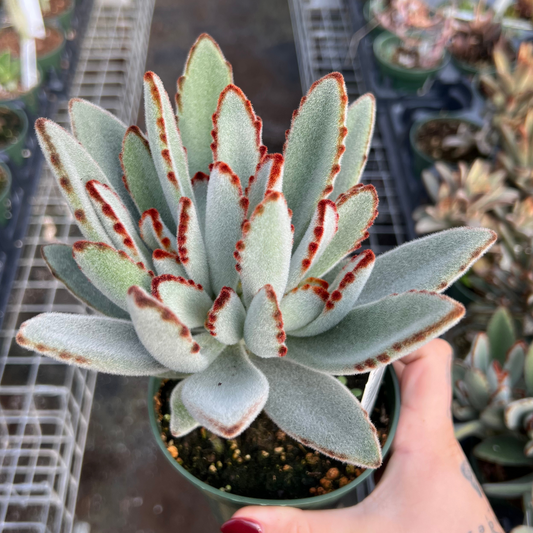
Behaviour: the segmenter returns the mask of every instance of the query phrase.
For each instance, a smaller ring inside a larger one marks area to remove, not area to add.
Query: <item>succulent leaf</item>
[[[523,421],[527,415],[533,413],[533,398],[527,397],[509,403],[505,410],[505,422],[507,427],[512,430],[518,430],[522,425]]]
[[[77,315],[58,313],[43,313],[23,323],[17,335],[17,342],[22,346],[62,362],[101,372],[130,376],[147,376],[165,372],[165,367],[158,363],[139,341],[130,321],[84,315]]]
[[[515,386],[523,375],[524,364],[527,347],[526,343],[518,341],[520,342],[515,343],[507,353],[503,369],[509,372],[510,378],[511,386]]]
[[[533,465],[533,458],[526,457],[523,452],[524,447],[527,442],[526,438],[520,435],[512,434],[504,434],[486,438],[480,443],[474,447],[473,452],[477,458],[488,462],[504,466],[529,466]]]
[[[191,416],[184,405],[181,397],[184,381],[180,381],[174,388],[170,397],[170,409],[171,413],[170,424],[170,431],[173,436],[177,438],[183,437],[198,427],[199,423]]]
[[[216,111],[219,95],[227,85],[233,82],[232,70],[231,66],[225,59],[222,52],[216,42],[208,34],[201,34],[189,52],[183,76],[178,79],[178,91],[176,95],[176,108],[179,127],[184,145],[187,149],[189,173],[192,177],[198,172],[207,173],[212,160],[211,144],[212,116]]]
[[[478,413],[473,407],[469,406],[464,406],[460,405],[457,401],[454,401],[452,408],[453,416],[461,421],[471,421],[477,417]]]
[[[483,490],[488,497],[510,499],[519,498],[526,492],[530,491],[533,487],[533,474],[526,474],[528,475],[510,481],[491,483],[484,483],[482,486]]]
[[[319,202],[309,226],[298,247],[292,255],[290,265],[289,278],[287,284],[287,289],[290,290],[296,287],[313,265],[322,255],[330,243],[338,229],[338,224],[339,218],[335,204],[330,200],[324,199]]]
[[[182,392],[182,400],[187,410],[200,424],[219,436],[226,438],[234,438],[244,431],[262,410],[267,399],[270,385],[264,375],[250,362],[241,345],[237,344],[233,346],[226,346],[223,352],[205,371],[192,375],[184,381]]]
[[[240,239],[242,232],[241,228],[247,208],[247,202],[242,194],[242,190],[238,176],[232,172],[231,168],[226,163],[216,163],[212,170],[207,189],[205,242],[209,263],[211,278],[211,285],[214,293],[218,294],[225,285],[235,290],[238,282],[238,274],[235,269],[236,262],[233,254],[236,242]]]
[[[334,190],[331,197],[335,199],[340,195],[355,185],[359,182],[367,160],[370,149],[374,129],[376,106],[375,98],[372,94],[368,93],[355,100],[348,108],[346,122],[348,133],[345,140],[346,151],[343,155],[341,169],[335,181]]]
[[[482,411],[488,404],[490,397],[489,383],[484,373],[480,370],[476,368],[469,368],[465,374],[464,382],[466,386],[466,391],[468,399],[472,406],[479,411]]]
[[[152,277],[151,272],[140,264],[135,262],[122,251],[118,251],[106,244],[86,241],[77,241],[73,246],[73,256],[80,269],[90,282],[113,302],[124,310],[129,309],[126,302],[128,289],[133,285],[138,285],[150,291]]]
[[[352,393],[335,378],[283,360],[254,358],[253,362],[267,377],[270,387],[270,393],[265,408],[267,415],[286,433],[298,441],[332,458],[363,467],[376,468],[380,466],[382,459],[377,433],[366,412]]]
[[[86,183],[86,189],[89,195],[93,208],[100,220],[112,242],[115,249],[125,251],[135,262],[142,262],[146,267],[151,268],[151,252],[147,249],[140,236],[129,212],[116,193],[109,187],[94,180],[92,180]]]
[[[120,158],[122,165],[124,185],[129,192],[140,214],[152,208],[157,210],[165,224],[174,231],[176,223],[167,203],[151,154],[148,141],[137,126],[131,126],[127,130],[122,143]]]
[[[73,258],[72,251],[72,247],[64,244],[50,244],[42,247],[42,256],[54,277],[63,283],[71,293],[86,304],[107,316],[122,319],[128,319],[129,315],[122,309],[116,305],[110,300],[92,284],[82,272]]]
[[[118,195],[122,204],[127,208],[131,216],[137,219],[139,214],[135,205],[122,180],[122,170],[120,161],[123,139],[127,129],[126,125],[106,110],[92,103],[82,99],[74,98],[69,101],[69,113],[73,134],[98,165],[111,184],[114,190]]]
[[[171,212],[176,218],[179,199],[183,196],[194,198],[188,170],[187,158],[176,123],[176,119],[167,94],[159,77],[152,72],[147,72],[144,77],[144,93],[147,130],[152,155],[162,188]]]
[[[505,431],[506,428],[504,420],[504,410],[502,405],[489,405],[480,413],[479,418],[482,423],[487,427],[495,431]]]
[[[138,286],[132,286],[128,292],[128,309],[136,332],[139,339],[156,360],[169,369],[185,373],[202,372],[219,355],[223,347],[218,352],[216,345],[209,345],[206,349],[202,350],[197,338],[193,338],[190,331],[169,308]]]
[[[487,332],[490,342],[492,359],[498,361],[503,365],[505,361],[506,354],[516,341],[515,331],[512,317],[506,308],[500,307],[493,315],[487,327]]]
[[[366,282],[371,274],[374,264],[375,256],[371,250],[365,250],[364,252],[352,258],[349,264],[345,266],[337,276],[332,284],[329,288],[330,293],[321,313],[314,321],[301,329],[291,332],[291,336],[306,337],[317,335],[326,331],[337,325],[352,309]]]
[[[153,251],[152,259],[157,275],[160,276],[165,274],[169,274],[174,276],[187,278],[187,274],[178,257],[176,254],[159,249]]]
[[[437,233],[402,245],[377,257],[373,272],[357,302],[357,306],[378,300],[392,293],[400,293],[410,289],[442,292],[468,269],[496,240],[496,233],[484,228],[466,228],[462,227]]]
[[[489,367],[491,360],[489,337],[483,332],[476,334],[470,350],[465,360],[468,365],[473,366],[486,373]]]
[[[205,326],[212,336],[216,337],[219,342],[230,345],[236,344],[243,338],[244,330],[244,323],[246,315],[246,311],[240,299],[233,289],[227,287],[223,287],[208,313]]]
[[[182,197],[179,202],[178,217],[178,235],[177,239],[178,247],[178,256],[190,279],[201,285],[207,293],[211,293],[211,289],[210,274],[208,264],[208,259],[199,223],[199,219],[194,204],[190,198]]]
[[[174,236],[162,220],[158,211],[154,208],[150,208],[142,214],[139,224],[140,235],[146,244],[152,249],[163,249],[168,252],[176,253],[176,242]]]
[[[286,335],[284,329],[283,318],[278,303],[278,299],[274,288],[270,285],[264,285],[257,293],[254,297],[247,311],[244,327],[244,338],[247,346],[255,355],[266,358],[284,356],[287,352],[287,348],[285,344]]]
[[[358,249],[361,241],[368,237],[368,229],[377,215],[378,198],[375,188],[371,185],[356,185],[337,199],[336,208],[339,216],[338,223],[338,229],[325,251],[309,270],[306,275],[320,278],[350,253]]]
[[[284,328],[287,333],[302,328],[318,317],[323,310],[325,304],[329,297],[329,293],[326,288],[308,283],[306,283],[287,293],[283,298],[280,305],[284,323]]]
[[[152,281],[152,295],[158,299],[176,315],[182,323],[189,328],[197,328],[203,326],[208,312],[211,307],[213,302],[207,293],[203,290],[202,286],[197,284],[192,280],[187,280],[183,278],[166,274],[161,276],[155,277]]]
[[[291,219],[283,193],[272,191],[267,196],[256,208],[251,218],[243,224],[242,231],[243,239],[237,242],[234,256],[237,261],[236,268],[241,278],[244,302],[247,306],[256,293],[265,285],[270,284],[275,292],[280,297],[284,294],[288,278],[292,245]]]
[[[331,73],[314,83],[305,97],[303,97],[299,108],[294,114],[284,149],[285,166],[284,170],[283,191],[289,207],[294,212],[295,246],[299,244],[310,223],[318,202],[332,192],[335,178],[340,170],[340,160],[344,150],[344,139],[347,133],[345,125],[347,103],[348,99],[342,75],[338,73]]]
[[[194,192],[196,209],[202,234],[205,235],[206,211],[207,195],[209,179],[209,176],[201,172],[195,174],[192,180],[192,187]]]
[[[251,216],[257,205],[263,201],[268,191],[282,191],[283,171],[284,160],[282,154],[269,154],[264,156],[258,165],[254,176],[250,180],[245,192],[249,201],[248,216]]]
[[[261,143],[262,123],[260,118],[255,115],[252,105],[240,88],[230,83],[220,94],[216,111],[213,117],[213,138],[212,149],[214,162],[225,162],[240,179],[243,189],[247,187],[250,179],[255,173],[258,165],[266,149]]]
[[[96,163],[82,146],[67,131],[48,119],[40,118],[35,123],[38,141],[48,163],[60,187],[62,193],[79,227],[85,238],[106,243],[111,246],[112,242],[96,214],[89,199],[85,186],[86,182],[96,179],[101,183],[110,185],[106,177]]]
[[[366,372],[388,364],[423,345],[430,340],[439,336],[460,320],[466,311],[462,305],[447,297],[433,293],[412,291],[395,296],[390,296],[379,301],[353,309],[335,328],[314,337],[297,338],[289,335],[286,341],[288,352],[287,359],[319,371],[339,375],[348,375]]]

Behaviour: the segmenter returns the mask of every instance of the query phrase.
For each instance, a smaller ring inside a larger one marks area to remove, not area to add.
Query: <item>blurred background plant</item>
[[[400,39],[402,44],[397,50],[394,59],[397,64],[409,69],[415,68],[426,69],[434,68],[441,63],[447,43],[452,33],[452,22],[450,18],[443,15],[440,10],[431,9],[423,0],[371,0],[371,13],[382,27]]]

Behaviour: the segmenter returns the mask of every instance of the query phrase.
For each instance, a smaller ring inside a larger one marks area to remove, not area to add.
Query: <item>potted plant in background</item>
[[[20,166],[24,162],[22,151],[25,145],[28,129],[28,120],[26,114],[21,110],[11,105],[2,105],[0,108],[0,154],[4,154],[13,165]]]
[[[35,39],[36,45],[37,65],[46,78],[50,70],[60,70],[61,58],[65,45],[65,38],[62,29],[52,26],[46,26],[46,36],[42,39]],[[20,56],[20,47],[19,36],[13,27],[9,27],[0,31],[0,51],[4,52],[8,50],[12,57],[18,59]]]
[[[491,134],[491,125],[489,121],[482,123],[473,121],[459,114],[442,114],[440,115],[432,115],[415,121],[411,127],[409,133],[410,144],[413,154],[413,165],[415,173],[418,177],[425,168],[429,167],[437,161],[442,161],[451,164],[456,164],[462,161],[470,164],[477,158],[489,155],[492,149],[492,145],[489,138]]]
[[[460,440],[475,436],[470,455],[470,460],[487,496],[491,498],[511,500],[524,497],[530,501],[533,483],[533,350],[523,341],[517,341],[512,317],[505,308],[499,308],[491,318],[486,333],[477,333],[466,359],[455,359],[453,369],[454,392],[453,415],[459,421],[456,425],[456,436]]]
[[[11,215],[10,213],[11,203],[10,197],[12,181],[11,173],[8,167],[4,164],[0,162],[0,226],[5,226]]]
[[[494,72],[493,52],[499,44],[511,58],[514,54],[510,41],[506,38],[502,30],[501,20],[497,20],[494,11],[484,8],[483,2],[479,2],[475,8],[473,20],[467,21],[454,20],[454,30],[448,47],[454,64],[463,73],[471,76],[483,72]]]
[[[177,117],[159,78],[149,71],[144,78],[147,138],[134,126],[128,128],[107,112],[81,99],[69,103],[74,137],[48,119],[38,119],[36,128],[42,149],[85,239],[72,245],[47,245],[42,253],[52,271],[74,294],[107,317],[48,313],[23,323],[16,339],[20,345],[65,362],[110,373],[150,376],[151,417],[155,436],[175,468],[204,492],[221,521],[241,506],[253,503],[317,508],[332,507],[382,461],[382,452],[377,430],[351,389],[365,388],[365,373],[385,366],[447,330],[463,316],[463,306],[440,294],[495,242],[495,233],[485,228],[458,228],[412,242],[376,258],[369,249],[354,256],[378,212],[375,187],[358,184],[369,151],[374,119],[374,98],[366,94],[349,107],[342,75],[333,72],[315,83],[294,114],[283,154],[268,154],[261,141],[262,122],[240,89],[233,85],[232,71],[215,42],[204,33],[192,48],[182,77],[178,80]],[[386,381],[388,428],[382,428],[381,437],[389,447],[397,415],[397,392],[392,371]],[[270,453],[249,453],[266,434],[277,460],[268,459]],[[247,470],[261,475],[248,475],[245,485],[219,483]],[[283,480],[283,499],[276,498],[277,476]],[[310,467],[322,469],[317,479],[307,475]],[[307,483],[307,498],[301,498],[302,481]],[[198,455],[193,450],[200,441],[204,451]],[[345,376],[346,386],[335,376]]]
[[[24,90],[21,85],[20,61],[12,57],[10,51],[6,51],[0,55],[0,105],[19,100],[23,103],[25,107],[31,114],[37,111],[39,103],[39,93],[42,80],[42,76],[40,72],[38,73],[39,77],[37,84],[28,90]]]
[[[48,25],[59,25],[66,34],[70,31],[72,24],[72,17],[74,10],[75,4],[74,0],[39,0],[44,21]]]
[[[451,21],[439,12],[431,11],[427,5],[421,0],[392,0],[387,4],[375,0],[371,5],[371,11],[381,26],[387,30],[376,38],[373,44],[374,55],[384,76],[390,76],[394,88],[415,91],[423,87],[427,80],[435,76],[449,62],[449,57],[446,51],[446,45],[451,33]]]

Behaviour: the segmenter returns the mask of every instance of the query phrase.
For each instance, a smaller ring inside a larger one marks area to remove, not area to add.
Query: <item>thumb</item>
[[[447,342],[441,339],[436,339],[407,356],[399,363],[395,363],[395,368],[400,379],[401,395],[401,410],[399,424],[394,443],[394,451],[413,451],[418,448],[426,448],[436,441],[442,443],[454,438],[453,433],[453,421],[451,415],[451,372],[452,348]]]
[[[332,530],[333,525],[335,533],[353,533],[355,522],[360,532],[369,530],[366,523],[369,519],[359,512],[357,507],[334,510],[306,511],[290,507],[278,507],[252,506],[241,509],[227,522],[221,528],[222,533],[323,533]]]

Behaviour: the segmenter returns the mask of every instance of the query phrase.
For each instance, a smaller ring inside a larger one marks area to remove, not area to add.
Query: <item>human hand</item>
[[[231,520],[222,526],[221,533],[377,533],[383,531],[390,533],[498,533],[503,532],[465,457],[459,444],[454,436],[451,412],[451,367],[452,349],[446,341],[436,339],[394,364],[400,382],[402,403],[399,423],[392,449],[392,455],[381,480],[374,491],[361,503],[351,508],[319,511],[304,511],[288,507],[247,507],[238,511]]]

